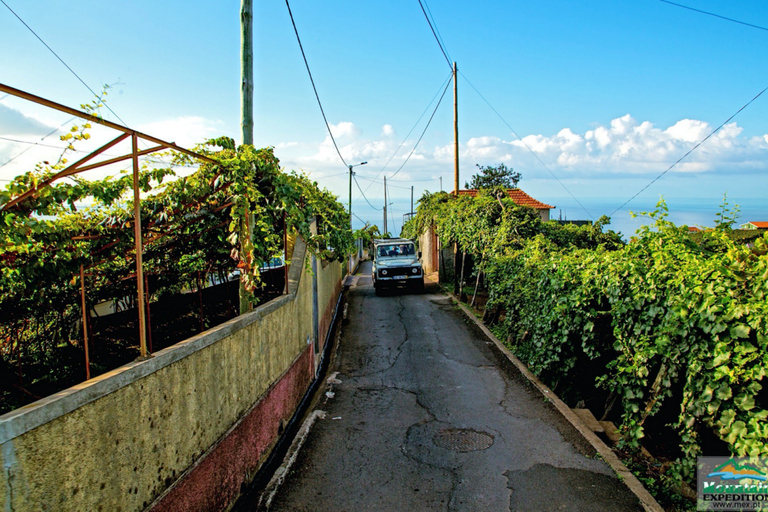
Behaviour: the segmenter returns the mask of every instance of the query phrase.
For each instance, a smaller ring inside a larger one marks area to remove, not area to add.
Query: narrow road
[[[423,295],[397,291],[382,297],[375,297],[367,261],[349,292],[348,321],[344,323],[324,397],[316,407],[327,413],[314,424],[283,483],[273,496],[270,511],[535,511],[540,510],[591,511],[642,511],[637,499],[618,480],[606,464],[589,455],[593,450],[575,431],[514,369],[485,336],[432,284]]]

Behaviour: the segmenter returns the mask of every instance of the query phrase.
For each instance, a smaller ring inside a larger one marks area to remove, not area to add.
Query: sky
[[[760,1],[679,0],[691,10],[659,0],[581,2],[492,0],[477,2],[422,0],[446,49],[444,56],[417,0],[390,0],[383,2],[293,0],[290,6],[325,114],[342,157],[334,148],[312,88],[285,2],[254,1],[254,144],[273,147],[284,169],[304,172],[348,204],[350,165],[357,164],[352,196],[353,228],[368,222],[383,227],[384,175],[388,184],[389,231],[397,234],[410,207],[412,186],[416,202],[425,191],[453,189],[453,96],[450,63],[458,63],[458,108],[461,187],[483,165],[504,164],[523,174],[519,186],[535,198],[554,206],[552,218],[593,219],[610,214],[613,228],[629,236],[642,222],[629,213],[648,211],[663,197],[675,223],[710,227],[723,200],[740,205],[740,222],[768,219],[768,92],[754,100],[768,85],[765,49],[768,38],[768,10]],[[108,84],[104,118],[186,147],[224,134],[240,142],[240,2],[169,1],[79,2],[0,0],[0,83],[76,109]],[[0,92],[0,180],[8,180],[60,155],[61,136],[73,122],[69,116]],[[96,128],[91,141],[78,147],[86,152],[116,135]],[[724,126],[674,167],[669,167],[725,122]]]

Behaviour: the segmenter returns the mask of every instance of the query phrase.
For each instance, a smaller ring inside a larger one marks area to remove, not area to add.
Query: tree
[[[477,174],[473,175],[470,183],[465,183],[465,188],[470,189],[479,189],[496,187],[515,188],[523,176],[520,172],[516,172],[511,168],[506,167],[505,163],[501,163],[495,166],[482,166],[476,164],[480,172]]]

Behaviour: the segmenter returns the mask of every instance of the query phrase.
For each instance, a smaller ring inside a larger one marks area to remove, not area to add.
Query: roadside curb
[[[563,416],[592,446],[606,463],[611,467],[618,477],[639,500],[646,512],[664,512],[664,510],[636,477],[621,461],[613,450],[608,446],[594,433],[582,421],[567,405],[534,374],[462,303],[451,293],[446,294],[460,307],[467,317],[473,321],[530,383],[536,387],[555,407]]]

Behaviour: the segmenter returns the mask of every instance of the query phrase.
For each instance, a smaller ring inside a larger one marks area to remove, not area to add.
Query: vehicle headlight
[[[381,275],[387,275],[387,273],[388,273],[386,269],[382,269],[384,270],[381,270]]]
[[[419,272],[419,268],[417,267],[413,267],[412,269],[412,273],[414,274],[418,274]]]

